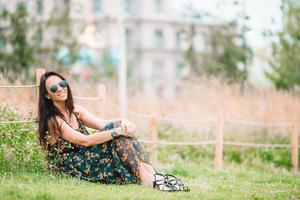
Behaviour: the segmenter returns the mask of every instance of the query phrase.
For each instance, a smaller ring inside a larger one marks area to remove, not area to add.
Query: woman
[[[40,79],[38,111],[39,123],[39,141],[44,150],[48,151],[48,158],[49,168],[53,171],[61,172],[84,180],[109,184],[125,184],[132,183],[137,184],[152,185],[156,188],[162,191],[188,191],[188,188],[178,179],[171,175],[164,175],[157,173],[150,163],[141,146],[138,142],[135,136],[136,130],[136,126],[128,120],[120,120],[108,121],[95,116],[79,105],[74,105],[71,90],[69,85],[65,78],[56,72],[46,72]],[[96,134],[89,134],[85,126],[98,130]]]

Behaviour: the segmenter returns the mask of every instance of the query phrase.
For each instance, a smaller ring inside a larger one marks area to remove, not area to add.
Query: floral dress
[[[84,180],[109,184],[127,184],[131,183],[140,184],[141,180],[139,172],[139,167],[142,161],[149,164],[149,161],[141,145],[135,137],[118,136],[114,139],[97,145],[86,147],[71,143],[59,137],[54,145],[49,145],[48,164],[50,170],[57,172],[61,172]],[[78,131],[85,135],[89,135],[89,133],[78,117],[78,113],[74,113],[79,125]],[[115,122],[110,122],[101,131],[113,129],[117,126]]]

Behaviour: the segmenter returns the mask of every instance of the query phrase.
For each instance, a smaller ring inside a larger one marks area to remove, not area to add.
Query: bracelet
[[[112,129],[111,135],[113,139],[117,137],[118,135],[119,137],[118,131],[117,133],[115,129],[116,128]]]

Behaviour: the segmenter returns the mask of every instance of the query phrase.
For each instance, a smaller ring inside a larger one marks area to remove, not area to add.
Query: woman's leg
[[[145,163],[146,162],[141,162],[141,165],[145,166],[143,167],[149,172],[147,173],[153,174],[153,177],[154,175],[156,172],[156,171],[151,164]]]
[[[116,150],[116,155],[118,155],[118,160],[124,163],[128,171],[132,171],[134,174],[135,168],[137,171],[136,175],[139,175],[141,180],[142,184],[147,185],[152,185],[154,180],[154,174],[156,173],[152,166],[149,164],[149,161],[142,147],[135,138],[129,138],[122,136],[119,137],[115,139],[114,138],[112,145],[116,147],[112,149]]]
[[[142,181],[145,185],[150,185],[152,186],[154,180],[154,176],[156,172],[154,168],[153,168],[151,164],[146,163],[142,161],[141,162],[140,173]]]
[[[114,164],[124,171],[124,172],[120,174],[124,174],[128,175],[131,174],[137,178],[138,182],[143,184],[144,185],[152,185],[153,183],[154,177],[153,168],[151,172],[151,166],[149,167],[150,166],[145,167],[145,162],[149,162],[146,155],[144,153],[142,148],[137,146],[135,141],[131,138],[129,138],[122,136],[120,136],[111,141],[111,147],[113,156],[116,163]]]
[[[142,184],[149,186],[152,186],[154,179],[154,175],[153,173],[149,173],[147,169],[144,164],[141,164],[139,169],[140,177],[142,181]]]

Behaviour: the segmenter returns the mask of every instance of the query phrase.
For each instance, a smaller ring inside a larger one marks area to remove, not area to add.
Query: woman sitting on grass
[[[165,175],[157,173],[150,163],[142,147],[135,137],[136,130],[136,126],[128,120],[120,120],[108,121],[95,116],[82,107],[74,104],[70,87],[65,78],[55,72],[46,72],[40,79],[38,110],[39,126],[39,141],[44,150],[49,150],[48,159],[49,167],[52,171],[61,172],[84,180],[109,184],[127,184],[131,183],[136,184],[152,185],[156,188],[162,191],[187,191],[189,190],[180,180],[171,175]],[[89,134],[85,126],[98,130],[96,134]]]

